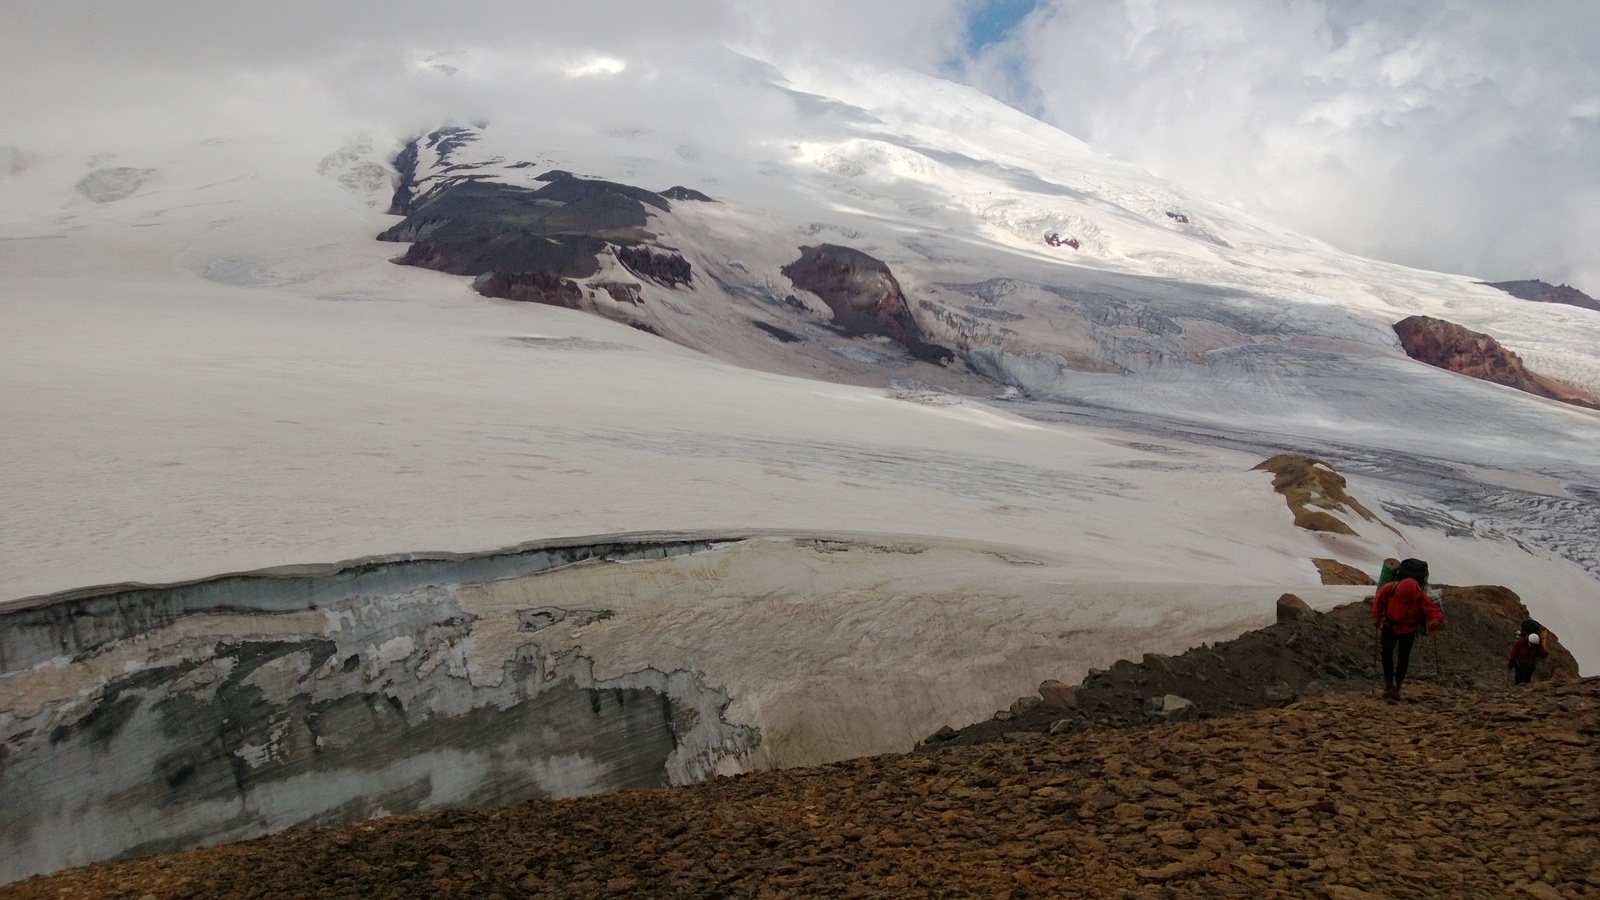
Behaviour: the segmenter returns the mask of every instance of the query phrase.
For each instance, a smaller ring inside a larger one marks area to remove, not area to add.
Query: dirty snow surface
[[[392,224],[393,159],[415,134],[276,133],[39,155],[0,178],[0,602],[125,581],[156,585],[260,569],[432,552],[474,553],[536,541],[643,532],[763,540],[701,564],[644,561],[486,587],[448,601],[479,616],[479,631],[453,640],[450,672],[478,680],[517,651],[517,616],[531,609],[606,609],[608,618],[556,627],[538,639],[591,661],[597,681],[649,670],[692,672],[728,699],[727,722],[763,734],[702,767],[727,771],[905,748],[940,724],[965,725],[1038,683],[1150,650],[1171,652],[1266,622],[1281,590],[1326,606],[1360,593],[1318,590],[1314,556],[1375,570],[1385,555],[1426,557],[1440,583],[1509,585],[1593,673],[1600,664],[1600,416],[1410,362],[1389,327],[1407,314],[1433,314],[1494,335],[1541,372],[1600,391],[1600,313],[1518,300],[1470,279],[1364,260],[1182,191],[970,90],[905,72],[772,66],[743,59],[729,77],[755,124],[720,141],[632,101],[579,126],[541,129],[537,115],[465,127],[417,154],[416,192],[468,175],[522,186],[555,169],[662,191],[677,184],[711,196],[652,211],[648,233],[695,268],[690,286],[639,285],[661,337],[582,311],[480,297],[465,278],[391,263],[405,247],[373,239]],[[890,342],[835,332],[779,270],[821,242],[856,248],[888,264],[932,339],[962,351],[946,366],[912,359]],[[1382,521],[1351,520],[1354,537],[1300,531],[1256,463],[1281,451],[1319,456],[1341,472]],[[27,685],[33,716],[112,676],[87,670]],[[342,625],[330,621],[233,622],[248,633],[334,634]],[[417,646],[392,638],[371,665],[400,663]]]

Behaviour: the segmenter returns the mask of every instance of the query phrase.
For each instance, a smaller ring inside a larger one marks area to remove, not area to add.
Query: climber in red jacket
[[[1530,682],[1536,665],[1540,659],[1545,658],[1548,654],[1539,631],[1534,630],[1528,633],[1520,633],[1511,648],[1508,667],[1515,671],[1515,684],[1524,684]]]
[[[1382,586],[1375,595],[1372,610],[1372,622],[1381,629],[1380,635],[1385,686],[1383,698],[1390,701],[1399,701],[1401,687],[1408,670],[1410,653],[1417,634],[1430,628],[1438,632],[1446,627],[1441,608],[1427,594],[1428,567],[1425,561],[1414,559],[1402,560],[1395,574],[1395,580]],[[1398,648],[1398,662],[1394,657]]]

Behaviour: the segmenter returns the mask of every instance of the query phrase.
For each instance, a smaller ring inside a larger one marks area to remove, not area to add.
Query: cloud
[[[629,0],[599,4],[482,0],[449,4],[430,0],[284,0],[266,5],[170,0],[138,4],[67,0],[8,0],[0,42],[0,77],[15,88],[0,95],[0,147],[85,152],[216,133],[289,128],[411,133],[444,121],[520,118],[552,128],[665,115],[704,141],[752,139],[790,114],[750,87],[760,76],[726,50],[730,47],[780,62],[819,54],[951,74],[1045,119],[1114,156],[1364,255],[1490,278],[1545,277],[1600,292],[1600,244],[1594,241],[1600,183],[1600,34],[1590,0],[1440,0],[1424,4],[1364,0]]]
[[[28,88],[0,93],[0,145],[50,150],[79,147],[87,151],[252,129],[266,132],[317,121],[348,130],[414,130],[449,121],[543,115],[623,119],[641,105],[703,131],[718,125],[745,134],[753,100],[743,89],[753,77],[726,48],[749,48],[770,56],[842,55],[929,70],[959,53],[972,0],[623,0],[599,4],[482,0],[446,4],[430,0],[282,0],[267,4],[231,4],[202,0],[164,0],[136,5],[85,0],[9,0],[0,40],[0,78]],[[579,83],[610,80],[633,93]]]
[[[1574,281],[1600,293],[1600,247],[1592,238],[1600,170],[1600,27],[1590,0],[1506,0],[1405,4],[1360,0],[1043,0],[1012,37],[969,60],[963,77],[1091,143],[1096,149],[1359,253],[1423,267],[1500,279],[1530,277]]]

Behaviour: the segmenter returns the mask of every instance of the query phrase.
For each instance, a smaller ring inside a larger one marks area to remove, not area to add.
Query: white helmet
[[[1539,633],[1532,633],[1527,636],[1527,642],[1531,645],[1537,646],[1541,643],[1541,639]]]

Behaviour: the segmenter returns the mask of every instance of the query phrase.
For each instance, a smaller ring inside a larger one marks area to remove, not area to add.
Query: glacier
[[[1438,581],[1510,585],[1592,673],[1600,661],[1600,415],[1413,363],[1399,348],[1391,323],[1425,313],[1492,334],[1540,372],[1600,391],[1600,313],[1521,301],[1471,279],[1361,259],[1162,182],[967,88],[897,69],[738,59],[727,70],[748,121],[722,135],[650,108],[639,82],[583,83],[602,102],[592,120],[554,124],[536,113],[377,134],[300,130],[137,142],[50,156],[19,149],[0,183],[0,696],[2,880],[91,861],[400,811],[657,785],[904,749],[937,728],[979,720],[1050,677],[1070,681],[1125,656],[1181,650],[1267,623],[1283,590],[1324,608],[1362,596],[1360,588],[1320,587],[1313,557],[1374,569],[1386,555],[1428,558]],[[391,205],[466,178],[534,189],[553,170],[660,191],[677,185],[706,195],[651,208],[640,241],[686,259],[695,279],[672,287],[633,275],[606,250],[580,288],[627,281],[636,300],[594,293],[590,312],[479,296],[470,277],[393,264]],[[867,253],[893,273],[921,330],[957,356],[941,366],[880,335],[843,333],[781,270],[820,243]],[[1331,463],[1382,518],[1338,535],[1300,530],[1256,462],[1285,451]]]

